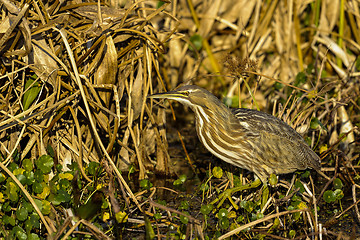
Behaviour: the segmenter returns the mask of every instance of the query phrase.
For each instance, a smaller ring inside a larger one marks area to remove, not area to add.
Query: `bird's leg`
[[[261,183],[261,180],[257,178],[252,182],[248,184],[241,186],[225,190],[224,192],[220,194],[218,198],[211,202],[211,204],[214,204],[219,201],[219,203],[216,208],[220,208],[223,203],[226,199],[228,199],[236,210],[239,208],[234,202],[231,197],[233,193],[240,191],[258,187]],[[268,191],[267,192],[268,194]]]

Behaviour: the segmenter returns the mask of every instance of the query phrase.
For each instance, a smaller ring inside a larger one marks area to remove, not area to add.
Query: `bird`
[[[195,115],[196,132],[201,143],[216,157],[234,166],[251,171],[259,178],[247,186],[238,188],[226,193],[224,198],[229,198],[229,195],[236,191],[256,187],[262,182],[266,187],[270,174],[286,174],[291,173],[297,170],[303,170],[310,168],[320,171],[321,165],[320,158],[310,147],[305,141],[302,136],[286,123],[280,119],[270,114],[264,112],[251,109],[241,108],[229,108],[224,104],[215,96],[207,90],[196,85],[184,85],[175,90],[151,95],[148,98],[159,99],[168,99],[175,100],[191,108]]]

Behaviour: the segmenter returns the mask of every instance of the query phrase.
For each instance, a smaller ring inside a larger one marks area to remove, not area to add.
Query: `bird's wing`
[[[291,127],[283,121],[269,114],[254,110],[241,108],[232,110],[236,117],[239,121],[241,126],[246,127],[253,137],[258,137],[260,142],[265,146],[271,144],[271,142],[279,144],[278,148],[288,148],[288,150],[283,152],[288,152],[288,159],[292,157],[300,158],[297,161],[302,161],[305,165],[316,169],[320,169],[320,162],[319,158],[311,149],[304,140],[302,136]],[[276,148],[274,148],[274,156],[276,156]],[[296,161],[296,159],[292,160]]]
[[[266,132],[268,134],[273,134],[290,140],[303,142],[304,141],[300,134],[298,133],[291,127],[283,121],[269,114],[255,110],[249,109],[237,108],[239,109],[232,109],[232,110],[236,117],[240,121],[240,125],[248,129],[255,134],[259,135],[263,132]]]

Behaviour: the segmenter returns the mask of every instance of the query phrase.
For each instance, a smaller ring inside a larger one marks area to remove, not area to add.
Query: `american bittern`
[[[224,105],[221,101],[208,91],[195,85],[189,85],[178,88],[177,90],[151,95],[150,98],[164,98],[176,100],[189,107],[194,111],[196,120],[196,128],[198,136],[203,145],[214,155],[224,161],[241,168],[249,170],[255,173],[266,187],[267,177],[271,174],[284,174],[293,172],[297,170],[303,170],[309,167],[318,170],[320,169],[320,158],[307,144],[301,136],[291,127],[281,120],[269,114],[255,110],[240,108],[234,109],[230,109]],[[252,184],[232,189],[232,192],[259,186],[261,181],[256,180]],[[229,196],[223,196],[229,198]]]

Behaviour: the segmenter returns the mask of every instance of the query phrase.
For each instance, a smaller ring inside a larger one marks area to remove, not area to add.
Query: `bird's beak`
[[[151,98],[164,99],[162,98],[175,99],[183,98],[185,97],[184,94],[181,93],[176,91],[169,91],[169,92],[153,94],[146,97]]]

